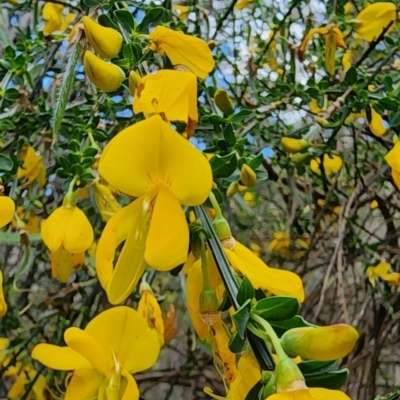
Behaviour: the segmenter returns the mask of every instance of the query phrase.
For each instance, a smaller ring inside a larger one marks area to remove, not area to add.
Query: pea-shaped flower
[[[207,198],[212,188],[212,175],[210,166],[206,158],[185,139],[178,134],[157,114],[122,131],[108,143],[100,159],[99,173],[112,187],[137,199],[116,213],[107,224],[99,241],[96,254],[96,268],[100,282],[107,292],[109,301],[113,304],[118,304],[128,297],[133,290],[147,265],[159,271],[168,271],[186,261],[189,244],[189,230],[181,205],[192,206],[201,205]],[[125,242],[114,270],[113,263],[116,249],[124,240]]]
[[[0,196],[0,228],[2,228],[9,223],[10,223],[14,216],[15,208],[15,204],[13,200],[10,197],[6,196]]]
[[[324,171],[327,176],[332,175],[333,175],[339,172],[343,165],[343,161],[342,160],[339,156],[333,155],[324,154],[323,159],[323,165]],[[310,161],[310,169],[315,173],[319,175],[321,175],[322,174],[320,166],[321,162],[320,158],[317,158]]]
[[[175,31],[162,26],[158,26],[150,33],[149,38],[151,42],[150,49],[162,55],[165,53],[168,57],[173,65],[182,65],[186,67],[201,79],[205,79],[213,69],[215,63],[210,50],[206,42],[199,38]]]
[[[122,45],[122,36],[119,32],[114,29],[102,26],[90,18],[86,16],[83,19],[84,30],[87,39],[97,54],[104,58],[110,59],[118,55]]]
[[[39,344],[33,349],[32,358],[52,369],[66,371],[74,370],[73,376],[69,381],[64,400],[84,400],[92,398],[139,400],[139,390],[135,381],[131,374],[145,370],[153,366],[159,355],[160,347],[156,331],[149,328],[146,321],[134,310],[128,307],[122,306],[104,311],[91,320],[84,330],[74,327],[68,328],[63,335],[67,346],[63,347],[47,344]]]
[[[63,205],[55,210],[42,224],[41,231],[42,240],[51,252],[51,263],[52,275],[54,278],[59,277],[62,282],[67,282],[72,271],[73,267],[77,268],[83,265],[85,253],[91,246],[94,238],[92,226],[84,213],[78,207],[71,205]]]
[[[97,87],[101,89],[106,92],[112,92],[116,90],[120,87],[125,75],[121,68],[111,63],[108,63],[98,57],[90,51],[86,51],[84,57],[84,62],[85,72],[90,81]]]

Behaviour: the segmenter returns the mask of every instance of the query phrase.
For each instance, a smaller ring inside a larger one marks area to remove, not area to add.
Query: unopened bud
[[[237,181],[233,181],[235,182],[231,182],[228,188],[226,193],[227,197],[231,197],[238,192],[239,184]]]
[[[223,113],[224,115],[228,116],[232,114],[233,114],[234,110],[233,105],[225,89],[217,89],[214,95],[214,99],[217,106]]]
[[[240,174],[240,179],[243,184],[248,187],[254,187],[257,181],[257,177],[256,174],[253,169],[246,164],[243,164]]]
[[[329,123],[326,119],[319,117],[318,118],[317,116],[316,121],[320,126],[325,128],[329,128],[330,124]]]
[[[212,223],[215,230],[220,241],[222,241],[231,237],[232,237],[232,235],[229,224],[227,221],[224,217],[216,217]]]
[[[215,291],[210,288],[208,289],[203,289],[200,295],[199,312],[200,316],[204,323],[208,325],[213,325],[221,319],[221,314],[218,310],[219,304]]]
[[[141,80],[141,77],[136,71],[132,70],[129,75],[129,87],[132,95],[134,96],[135,94],[136,89],[139,85]]]
[[[297,165],[302,164],[309,163],[313,156],[309,153],[305,153],[303,154],[296,154],[291,156],[290,158],[291,162],[292,162]]]
[[[276,367],[277,391],[278,392],[290,391],[294,390],[307,389],[304,378],[300,370],[296,364],[291,358],[287,357],[282,360],[279,360]]]
[[[303,139],[298,139],[287,137],[282,137],[281,140],[281,145],[284,150],[288,153],[294,154],[295,153],[301,152],[309,148],[310,144],[307,140]]]

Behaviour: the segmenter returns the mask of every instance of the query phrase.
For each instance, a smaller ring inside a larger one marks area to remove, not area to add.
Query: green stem
[[[220,218],[224,218],[221,211],[220,207],[217,200],[216,200],[215,196],[212,191],[211,191],[209,195],[209,198],[216,213],[216,219]]]
[[[250,318],[262,327],[268,335],[273,345],[278,356],[280,361],[282,361],[287,358],[289,358],[283,349],[281,345],[280,340],[272,327],[268,322],[258,315],[252,312],[250,315]]]
[[[200,234],[201,244],[201,262],[202,266],[203,282],[203,290],[212,290],[210,283],[208,265],[206,252],[205,243],[205,239],[204,235]]]

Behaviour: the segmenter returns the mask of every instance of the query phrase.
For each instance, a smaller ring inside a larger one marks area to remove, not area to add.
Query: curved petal
[[[71,215],[72,207],[60,207],[55,210],[52,213],[47,219],[42,222],[41,227],[41,236],[44,243],[48,247],[51,252],[55,252],[61,247],[64,235],[65,228],[72,214]]]
[[[71,208],[63,207],[69,209],[69,218],[65,227],[63,242],[64,247],[71,253],[81,253],[89,249],[93,242],[94,236],[93,229],[88,219],[83,211],[77,207],[69,207]]]
[[[31,357],[36,360],[40,362],[46,366],[52,369],[66,371],[80,369],[92,368],[92,366],[87,359],[72,349],[68,347],[62,347],[54,345],[41,343],[35,346],[32,352]]]
[[[109,302],[112,304],[118,304],[125,300],[132,292],[146,268],[146,263],[144,259],[145,247],[147,235],[149,228],[151,215],[150,196],[143,196],[135,201],[134,217],[128,233],[127,238],[120,254],[113,273],[106,290]]]
[[[265,263],[244,246],[237,241],[233,250],[225,249],[227,255],[229,260],[235,268],[239,270],[243,275],[248,277],[256,289],[260,287],[276,295],[285,295],[295,297],[301,304],[304,300],[304,288],[300,277],[291,271],[282,270],[268,267]]]
[[[123,372],[122,370],[122,375],[127,379],[127,383],[125,391],[123,395],[122,400],[138,400],[140,395],[139,389],[136,382],[132,376],[124,370]]]
[[[75,327],[71,327],[66,330],[64,334],[64,339],[68,346],[75,351],[87,359],[91,365],[104,375],[109,378],[111,377],[112,357],[112,353],[107,353],[103,347],[99,344],[97,340],[86,331],[80,329]]]
[[[89,335],[93,336],[105,351],[110,354],[114,353],[117,359],[128,372],[133,373],[145,370],[151,367],[156,361],[159,355],[160,347],[157,333],[149,327],[146,321],[139,314],[136,310],[125,306],[120,306],[109,309],[103,312],[90,321],[85,330]]]
[[[149,266],[161,271],[168,271],[185,262],[188,256],[189,240],[189,231],[184,212],[175,196],[168,190],[161,186],[159,189],[156,199],[146,242],[146,247],[144,257]]]
[[[108,284],[111,279],[113,272],[113,265],[116,249],[127,237],[134,220],[134,212],[138,206],[138,202],[132,202],[131,204],[121,209],[115,214],[111,218],[105,227],[98,242],[96,250],[96,272],[99,279],[100,283],[104,289],[107,289]]]
[[[188,205],[198,205],[203,203],[209,194],[212,184],[211,168],[206,158],[185,139],[178,134],[157,114],[124,130],[111,140],[106,147],[100,160],[99,171],[103,178],[114,187],[123,192],[132,196],[138,197],[158,186],[163,185],[167,188],[177,197],[181,204]]]
[[[6,196],[0,196],[0,229],[9,223],[10,223],[13,218],[15,210],[15,204],[13,200],[10,197]]]
[[[74,373],[68,385],[65,396],[65,400],[87,400],[96,397],[100,386],[105,377],[95,369],[77,369]]]

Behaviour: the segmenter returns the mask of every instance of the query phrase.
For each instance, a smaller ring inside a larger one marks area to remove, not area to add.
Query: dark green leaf
[[[344,386],[348,378],[349,374],[349,369],[341,369],[343,370],[323,373],[325,374],[317,375],[305,376],[306,384],[309,387],[323,387],[329,389],[335,390],[340,389]]]
[[[378,104],[384,108],[386,110],[390,110],[397,111],[399,108],[399,102],[392,98],[387,97],[380,99]],[[374,108],[376,109],[375,105],[374,103]]]
[[[228,345],[229,349],[234,353],[238,353],[242,352],[245,347],[247,340],[246,342],[246,338],[242,339],[237,331],[231,335]]]
[[[98,153],[98,149],[94,147],[87,147],[83,152],[83,157],[94,157]]]
[[[294,317],[297,313],[299,309],[299,303],[295,298],[283,296],[278,296],[274,297],[270,297],[260,300],[254,308],[254,311],[261,316],[266,320],[271,321],[279,321],[288,320]]]
[[[7,100],[13,101],[18,99],[21,97],[21,93],[16,89],[14,88],[10,88],[6,90],[4,96]]]
[[[135,23],[134,19],[132,15],[128,10],[124,9],[120,9],[120,10],[113,11],[116,18],[123,27],[129,33],[135,29]]]
[[[101,14],[98,18],[98,23],[103,26],[112,28],[116,30],[118,30],[118,25],[113,21],[111,19],[107,14]]]
[[[140,32],[145,33],[147,33],[150,26],[154,26],[158,24],[162,19],[164,14],[164,9],[161,7],[154,7],[149,10],[144,17],[138,28]]]
[[[263,385],[261,381],[260,381],[255,385],[253,387],[246,396],[245,399],[246,400],[260,400],[260,394],[263,388]]]
[[[278,335],[279,336],[280,336],[285,332],[290,329],[300,327],[305,327],[316,326],[312,324],[311,324],[304,320],[301,316],[297,315],[292,318],[284,321],[270,321],[271,324]]]
[[[14,164],[10,157],[7,156],[3,154],[0,154],[0,171],[3,172],[8,172],[12,171]]]
[[[353,66],[351,66],[347,72],[345,77],[345,81],[350,85],[354,84],[357,80],[357,71],[355,67]]]
[[[398,111],[394,111],[396,112],[391,112],[389,115],[389,123],[392,128],[396,127],[400,125],[400,112]]]
[[[239,290],[237,296],[238,304],[243,305],[247,300],[251,300],[250,301],[254,298],[255,294],[254,288],[253,287],[250,281],[247,277],[244,277],[239,288]]]
[[[249,160],[248,160],[247,164],[254,170],[255,170],[260,166],[264,159],[263,153],[261,151],[258,155]]]
[[[393,88],[393,80],[388,74],[386,77],[385,75],[384,81],[383,81],[386,89],[389,93]]]
[[[336,363],[336,361],[315,361],[311,360],[307,361],[303,361],[297,365],[303,374],[304,375],[310,375],[321,374],[326,372],[332,369]]]
[[[236,137],[233,128],[232,124],[228,124],[225,128],[224,131],[224,137],[229,146],[234,146],[236,142]]]
[[[228,177],[235,171],[237,164],[236,153],[232,153],[225,156],[216,155],[209,160],[210,164],[212,168],[214,178],[224,178]]]
[[[243,120],[252,114],[253,114],[253,110],[249,109],[243,109],[236,113],[237,114],[232,114],[228,119],[232,122],[239,122]]]
[[[227,311],[232,307],[232,303],[229,296],[227,291],[225,291],[224,296],[218,308],[219,311],[223,312]]]
[[[212,125],[217,125],[223,122],[224,122],[224,118],[221,116],[216,114],[212,114],[208,116],[208,119],[209,123],[214,124]]]
[[[233,314],[231,316],[235,324],[237,331],[239,335],[242,339],[245,339],[246,335],[247,324],[249,320],[250,314],[250,304],[251,300],[249,299]]]

